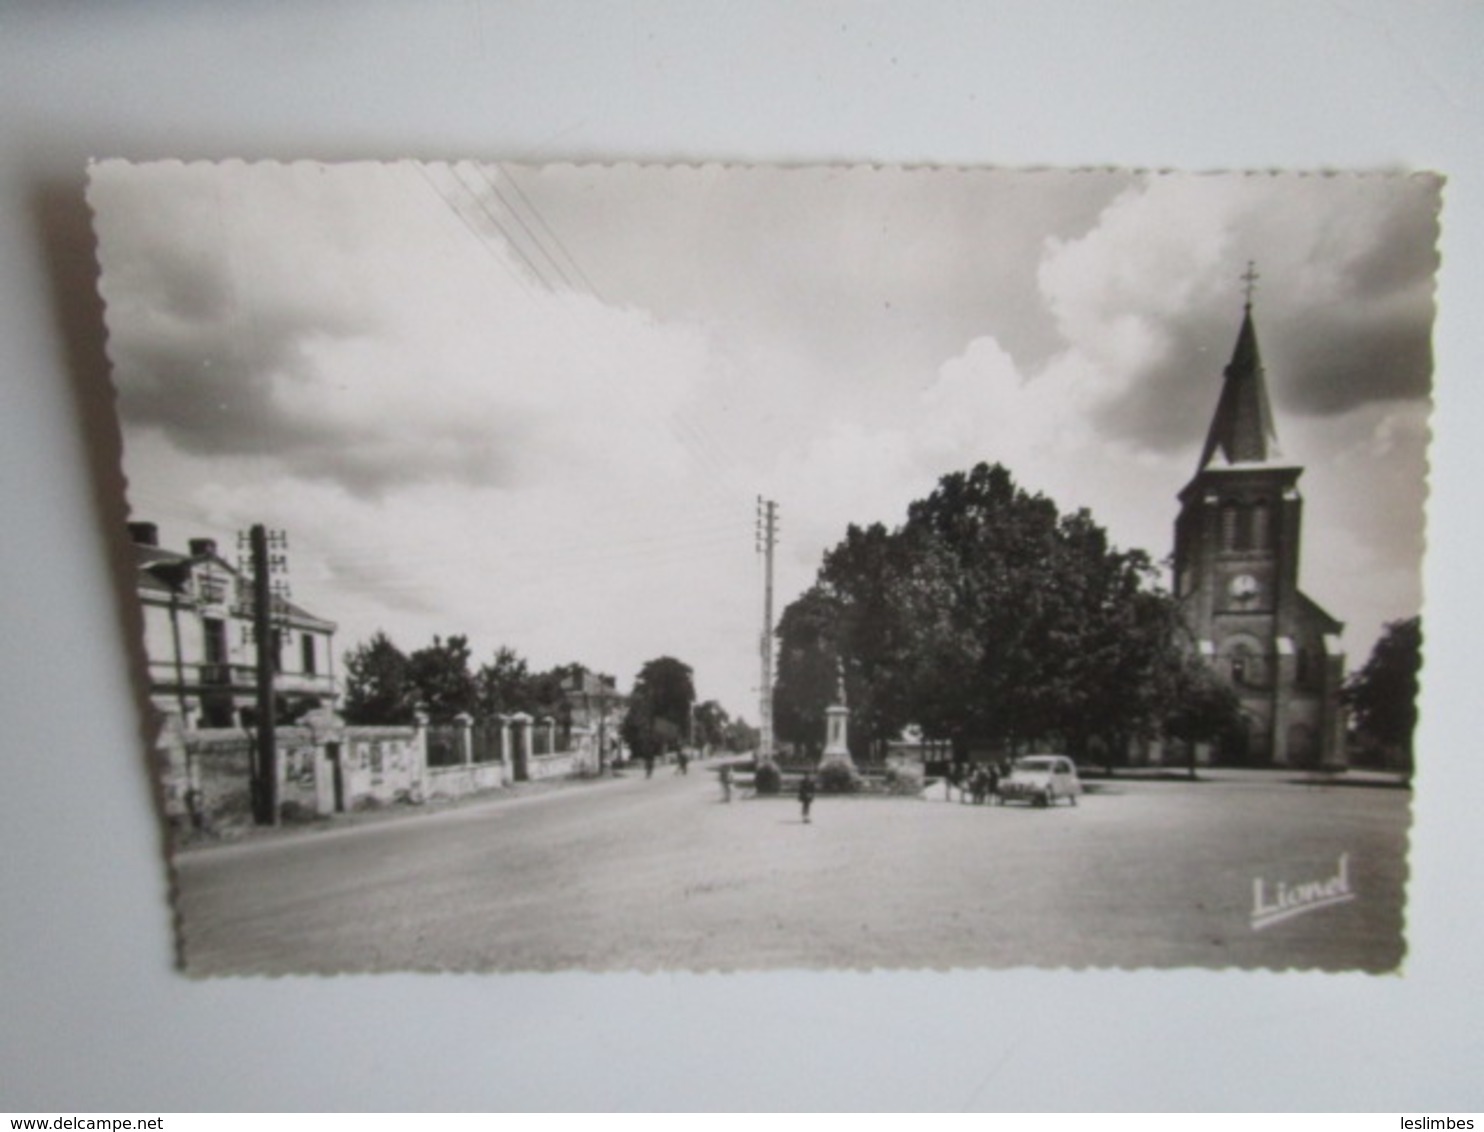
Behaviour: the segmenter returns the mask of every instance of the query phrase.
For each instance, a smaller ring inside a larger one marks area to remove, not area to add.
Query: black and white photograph
[[[1415,747],[1442,177],[1427,173],[1226,173],[843,165],[99,160],[88,177],[128,508],[128,656],[145,721],[138,759],[155,781],[180,967],[191,976],[357,973],[1191,968],[1396,973],[1404,969]]]

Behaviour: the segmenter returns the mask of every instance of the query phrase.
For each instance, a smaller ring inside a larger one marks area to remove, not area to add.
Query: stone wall
[[[424,784],[426,798],[453,798],[476,792],[498,788],[506,785],[503,763],[485,763],[447,767],[429,768]]]
[[[511,781],[511,764],[499,758],[474,761],[467,726],[460,731],[462,762],[437,768],[428,766],[428,729],[424,724],[396,727],[347,727],[332,717],[310,726],[277,729],[278,792],[281,819],[290,822],[395,804],[418,804],[430,798],[452,798],[505,786]],[[253,824],[251,782],[256,734],[242,729],[184,729],[175,716],[164,718],[156,752],[167,821],[174,827],[216,833]],[[533,777],[553,777],[572,772],[571,753],[532,759]]]
[[[339,800],[327,813],[342,806],[346,810],[362,809],[399,802],[419,802],[425,797],[426,763],[426,730],[418,727],[347,727],[341,734],[339,754],[343,784]],[[334,771],[332,761],[334,736],[330,737],[325,761],[332,776]],[[336,799],[332,788],[330,799]]]
[[[571,752],[561,754],[532,756],[528,763],[528,778],[533,781],[568,776],[575,772],[575,759]]]

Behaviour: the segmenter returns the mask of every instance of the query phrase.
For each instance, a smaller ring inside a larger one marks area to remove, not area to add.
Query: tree
[[[461,714],[473,714],[477,706],[476,683],[469,669],[471,654],[466,636],[454,635],[444,642],[436,635],[431,646],[414,651],[408,659],[408,674],[431,721],[438,723],[448,723]]]
[[[512,648],[501,646],[496,652],[491,662],[481,665],[475,677],[477,710],[480,715],[512,714],[526,710],[530,699],[529,685],[530,675],[526,661]]]
[[[812,758],[818,756],[825,740],[826,710],[836,699],[839,679],[839,653],[834,639],[841,622],[841,608],[818,584],[786,607],[776,629],[780,644],[777,675],[773,695],[773,721],[776,737],[804,749]]]
[[[1181,662],[1173,673],[1171,686],[1163,691],[1167,706],[1163,721],[1163,734],[1185,746],[1188,757],[1187,765],[1190,777],[1196,777],[1196,745],[1200,743],[1221,743],[1244,728],[1239,699],[1234,690],[1190,648],[1182,653]]]
[[[1413,741],[1417,715],[1418,678],[1421,667],[1422,630],[1420,617],[1387,623],[1365,665],[1346,681],[1342,697],[1352,713],[1354,726],[1361,736],[1379,745],[1410,770],[1413,759]]]
[[[725,709],[715,700],[708,700],[696,705],[694,712],[694,735],[696,743],[704,747],[719,748],[725,744],[729,722],[729,716]]]
[[[528,684],[528,703],[524,710],[538,718],[548,717],[554,719],[564,731],[570,728],[572,711],[568,690],[574,687],[580,688],[582,680],[589,670],[583,665],[573,662],[557,666],[531,677]]]
[[[900,532],[892,533],[879,523],[866,528],[848,527],[845,539],[825,556],[818,586],[837,612],[837,625],[827,638],[833,641],[844,676],[846,698],[851,714],[850,741],[858,755],[873,743],[893,739],[912,719],[911,691],[905,675],[911,670],[910,654],[916,630],[906,596],[915,584],[910,538]]]
[[[398,725],[412,722],[417,696],[410,674],[408,658],[390,640],[384,632],[377,631],[369,642],[360,645],[344,656],[346,674],[343,713],[348,723],[366,725]]]
[[[1176,635],[1180,619],[1173,599],[1156,586],[1156,570],[1145,552],[1118,550],[1085,510],[1062,516],[1050,499],[1020,489],[1004,466],[980,464],[968,472],[944,476],[930,496],[911,504],[906,523],[896,530],[850,527],[845,540],[826,555],[816,588],[786,610],[779,629],[785,647],[779,682],[786,708],[811,732],[821,708],[823,671],[833,650],[843,661],[854,737],[888,738],[914,722],[928,739],[949,740],[957,761],[976,743],[1011,746],[1030,741],[1055,741],[1082,755],[1100,741],[1111,752],[1124,752],[1130,740],[1155,734],[1168,711],[1182,661]],[[788,669],[792,649],[799,653],[793,673]]]
[[[750,725],[743,719],[739,717],[728,721],[724,730],[723,745],[727,751],[738,753],[753,751],[758,748],[760,741],[760,730]]]
[[[692,668],[667,655],[647,662],[636,677],[622,729],[624,742],[634,754],[641,758],[653,757],[678,747],[689,729],[690,712],[695,700]]]

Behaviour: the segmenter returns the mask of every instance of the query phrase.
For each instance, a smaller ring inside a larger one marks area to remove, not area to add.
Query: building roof
[[[1244,308],[1244,317],[1230,362],[1225,369],[1223,386],[1200,459],[1199,470],[1205,470],[1215,461],[1228,466],[1270,463],[1279,457],[1275,427],[1269,402],[1250,301]]]
[[[142,596],[149,594],[168,595],[178,592],[193,569],[208,562],[214,564],[235,578],[241,573],[232,565],[214,553],[193,556],[153,545],[136,541],[133,545],[137,570],[137,583]],[[281,612],[293,625],[334,631],[335,623],[315,615],[293,602],[280,599],[277,604]]]

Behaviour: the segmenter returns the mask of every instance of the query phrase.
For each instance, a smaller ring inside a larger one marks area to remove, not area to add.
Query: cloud
[[[706,363],[706,336],[685,325],[659,326],[641,309],[607,307],[586,295],[546,290],[502,241],[469,239],[469,198],[445,199],[454,182],[423,180],[411,166],[103,167],[94,181],[120,404],[131,423],[160,430],[186,454],[256,456],[290,475],[335,482],[352,494],[374,496],[418,482],[512,487],[560,470],[650,463],[673,475],[681,463],[669,416]],[[180,216],[180,224],[159,224],[156,215]]]
[[[1038,285],[1067,343],[1103,368],[1111,390],[1096,414],[1100,425],[1156,452],[1197,444],[1216,398],[1240,318],[1238,278],[1248,260],[1256,260],[1261,277],[1256,305],[1260,343],[1275,404],[1291,415],[1338,415],[1366,403],[1425,396],[1430,389],[1432,294],[1439,184],[1432,178],[1202,177],[1163,175],[1126,190],[1085,234],[1072,240],[1051,239],[1038,272]]]

